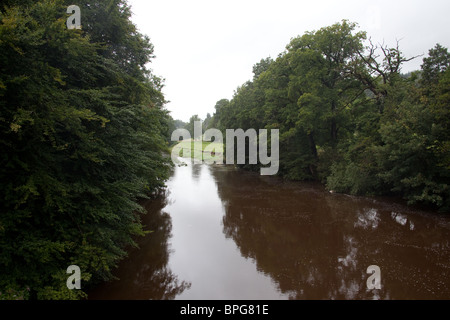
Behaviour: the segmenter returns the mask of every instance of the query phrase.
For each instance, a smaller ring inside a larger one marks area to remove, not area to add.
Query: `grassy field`
[[[202,159],[198,154],[197,156],[195,151],[199,149],[199,142],[196,143],[192,140],[186,140],[188,141],[183,141],[177,144],[172,148],[171,152],[178,152],[179,156],[186,158],[190,156],[188,154],[184,155],[183,153],[183,149],[191,149],[191,158],[193,159],[195,158],[199,160],[208,160],[212,157],[210,152],[205,152],[205,148],[210,145],[209,150],[216,151],[216,157],[221,153],[223,153],[223,144],[221,143],[203,141],[201,145],[201,149]]]

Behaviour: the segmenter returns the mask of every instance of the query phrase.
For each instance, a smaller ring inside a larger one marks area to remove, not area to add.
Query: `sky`
[[[132,20],[142,34],[149,36],[154,47],[156,57],[148,66],[155,75],[165,79],[164,95],[169,102],[166,106],[173,118],[187,122],[194,113],[204,120],[208,112],[213,115],[216,102],[222,98],[231,99],[237,87],[252,79],[252,69],[254,64],[267,57],[276,58],[285,48],[292,38],[303,35],[306,31],[314,31],[346,19],[359,25],[358,31],[365,31],[374,43],[383,43],[393,47],[400,39],[400,48],[406,57],[423,56],[405,64],[402,71],[407,72],[419,69],[429,50],[438,43],[450,49],[450,1],[446,0],[380,0],[342,0],[338,1],[328,0],[305,1],[301,0],[221,0],[127,0],[133,12]]]

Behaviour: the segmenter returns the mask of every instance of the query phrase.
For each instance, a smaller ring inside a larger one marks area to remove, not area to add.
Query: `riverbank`
[[[198,141],[190,140],[180,142],[174,145],[170,148],[170,152],[178,155],[179,157],[195,159],[201,161],[206,161],[210,160],[212,156],[210,152],[205,151],[208,146],[209,146],[208,150],[221,151],[223,156],[225,151],[225,144],[205,141],[201,141],[201,145]],[[441,212],[435,207],[421,203],[410,204],[400,195],[375,195],[353,194],[333,191],[327,188],[326,184],[316,181],[319,184],[330,193],[347,195],[348,196],[383,199],[389,201],[394,201],[410,207],[414,210],[418,210],[433,211],[437,214],[448,214],[448,212]],[[293,182],[298,182],[302,180],[294,180],[278,175],[282,180]],[[191,149],[190,154],[183,154],[183,150]],[[244,166],[243,168],[250,171],[255,171],[250,169],[252,166]],[[212,155],[217,157],[217,153]],[[223,162],[225,164],[225,156]]]

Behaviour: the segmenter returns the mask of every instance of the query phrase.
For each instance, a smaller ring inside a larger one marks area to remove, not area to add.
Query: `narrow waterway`
[[[88,294],[91,299],[228,299],[232,300],[255,299],[450,299],[450,217],[411,208],[389,199],[354,197],[326,192],[319,184],[286,182],[276,177],[267,177],[225,166],[198,165],[189,163],[185,166],[176,167],[165,195],[146,203],[147,214],[143,219],[147,230],[153,231],[139,242],[140,249],[133,249],[114,274],[120,279],[103,284]],[[380,268],[381,289],[367,289],[367,279],[371,276],[366,269],[373,264]]]

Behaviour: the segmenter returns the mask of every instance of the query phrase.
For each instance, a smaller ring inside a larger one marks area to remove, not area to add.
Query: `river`
[[[145,300],[150,299],[237,300],[316,299],[450,299],[450,217],[405,206],[401,202],[390,199],[359,197],[329,193],[320,185],[312,183],[286,182],[279,178],[264,176],[231,167],[189,163],[185,166],[176,167],[169,181],[166,194],[144,203],[148,213],[143,218],[146,229],[153,231],[139,241],[139,249],[131,249],[128,257],[121,262],[115,274],[119,279],[101,285],[89,293],[89,299]],[[368,288],[367,281],[371,276],[367,268],[374,265],[379,267],[380,289]]]

